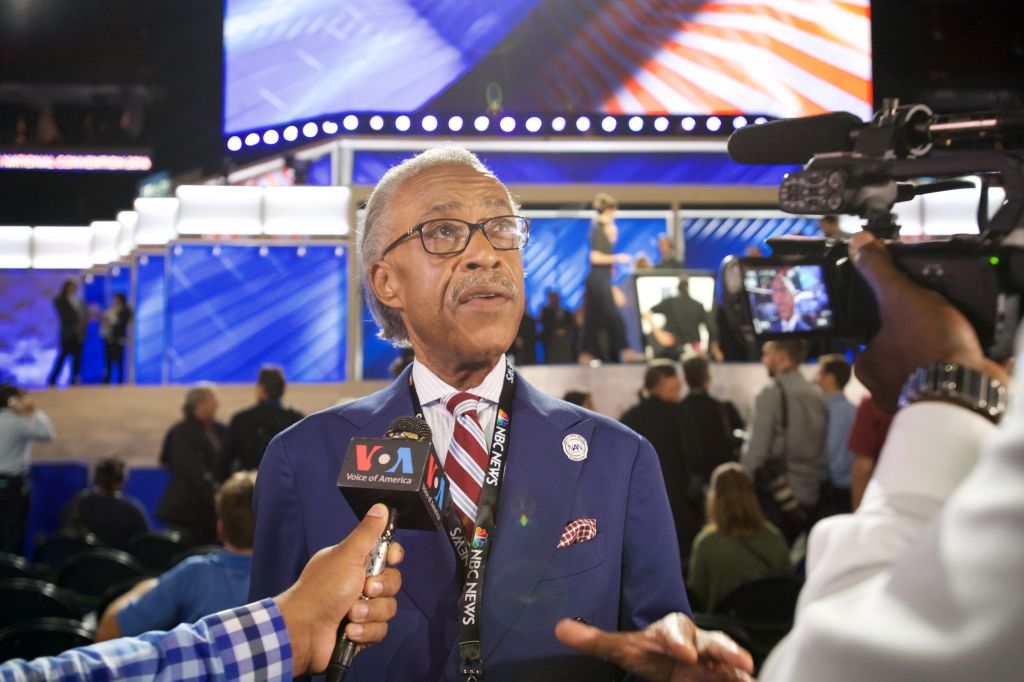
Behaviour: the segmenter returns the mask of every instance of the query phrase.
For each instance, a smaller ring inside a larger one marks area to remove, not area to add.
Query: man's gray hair
[[[405,160],[387,171],[376,185],[367,202],[363,221],[357,231],[357,242],[362,272],[362,283],[365,299],[374,318],[380,328],[378,336],[399,346],[408,346],[408,333],[398,311],[383,304],[375,297],[370,280],[370,266],[380,260],[385,246],[383,239],[389,232],[387,225],[395,192],[404,182],[421,173],[439,166],[462,165],[484,174],[495,177],[476,155],[462,147],[446,145],[429,149],[418,155]]]
[[[193,415],[196,406],[208,397],[213,394],[213,384],[208,382],[200,382],[188,390],[186,394],[183,409],[186,416]]]

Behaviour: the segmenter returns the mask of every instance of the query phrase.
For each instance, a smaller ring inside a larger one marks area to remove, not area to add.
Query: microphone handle
[[[346,637],[344,633],[346,625],[350,622],[344,617],[337,630],[336,643],[332,652],[325,674],[325,682],[343,682],[356,652],[357,645]],[[384,569],[388,550],[393,537],[397,516],[397,510],[392,507],[389,511],[388,521],[386,527],[370,555],[365,572],[366,577],[380,575]],[[364,594],[361,599],[369,599]]]

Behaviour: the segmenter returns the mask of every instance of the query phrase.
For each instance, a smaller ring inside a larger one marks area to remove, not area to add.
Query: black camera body
[[[927,133],[926,108],[887,102],[871,124],[856,132],[851,151],[828,150],[813,157],[802,170],[787,176],[780,189],[780,208],[795,214],[848,213],[865,218],[865,229],[884,240],[897,266],[915,282],[947,298],[971,323],[987,356],[999,361],[1013,356],[1015,333],[1021,321],[1024,289],[1024,165],[1017,155],[1003,151],[940,152],[930,156],[931,144],[922,144],[919,137]],[[721,267],[721,302],[729,325],[747,344],[786,338],[838,340],[851,344],[866,344],[881,326],[873,293],[854,268],[846,240],[785,237],[767,240],[773,255],[759,258],[726,258]],[[955,178],[976,174],[981,180],[977,233],[900,243],[892,205],[921,194],[974,185]],[[987,202],[988,188],[993,181],[1001,182],[1006,199],[990,220]],[[796,119],[794,133],[806,131],[810,119]],[[778,148],[778,140],[761,135],[760,140]],[[772,133],[785,131],[780,120]],[[834,115],[828,115],[825,122],[832,126]],[[759,138],[746,134],[756,145]],[[848,118],[840,122],[849,129]],[[919,155],[927,158],[900,158]]]

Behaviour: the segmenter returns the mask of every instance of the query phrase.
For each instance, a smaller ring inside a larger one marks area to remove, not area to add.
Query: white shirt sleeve
[[[761,680],[1018,680],[1024,665],[1024,649],[1020,639],[1024,626],[1024,403],[1017,399],[999,428],[964,408],[938,402],[920,403],[901,411],[894,421],[877,469],[857,513],[825,519],[815,527],[809,543],[808,580],[800,598],[794,629],[770,656],[761,674]],[[1016,395],[1021,396],[1024,381],[1018,376]]]

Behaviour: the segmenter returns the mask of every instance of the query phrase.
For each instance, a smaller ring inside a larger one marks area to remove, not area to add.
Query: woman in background
[[[117,366],[118,383],[124,383],[124,353],[127,335],[127,328],[132,318],[132,312],[123,293],[115,293],[112,305],[104,312],[101,324],[101,334],[105,343],[105,368],[104,383],[109,384],[111,380],[113,367]]]
[[[689,563],[688,590],[702,612],[712,612],[718,600],[725,595],[723,590],[743,579],[760,573],[787,571],[791,569],[787,545],[780,532],[764,519],[751,479],[740,464],[730,462],[717,466],[713,473],[706,500],[708,523],[695,539]]]
[[[626,331],[613,294],[612,277],[614,265],[631,263],[629,254],[614,254],[614,247],[618,237],[618,230],[614,219],[619,202],[608,194],[600,193],[595,198],[592,205],[596,215],[591,227],[590,268],[585,284],[584,309],[580,362],[586,364],[595,359],[610,362],[618,362],[622,353],[627,347]]]

